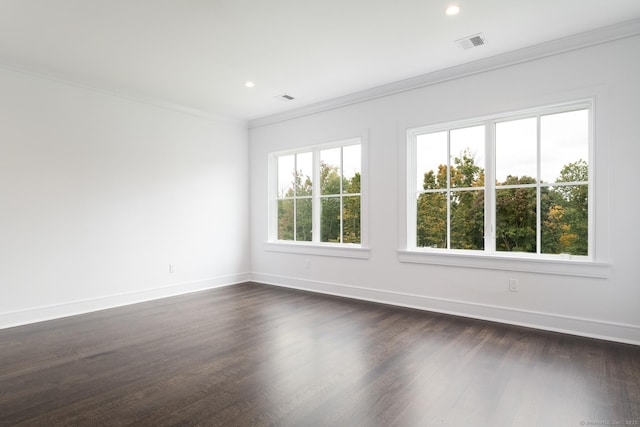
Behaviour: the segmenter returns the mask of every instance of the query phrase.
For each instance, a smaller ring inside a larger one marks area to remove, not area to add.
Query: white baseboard
[[[540,312],[440,298],[377,289],[365,288],[342,284],[329,283],[263,273],[251,273],[251,280],[260,283],[309,291],[350,298],[423,310],[503,323],[562,333],[612,341],[636,345],[640,345],[640,326]]]
[[[251,281],[277,286],[309,291],[325,294],[448,314],[545,330],[636,345],[640,345],[640,326],[540,312],[530,311],[406,293],[310,280],[262,273],[242,273],[141,291],[24,310],[5,313],[0,313],[0,329],[28,324],[164,298]]]
[[[174,296],[231,285],[249,281],[250,273],[241,273],[234,275],[224,276],[157,288],[78,301],[5,313],[0,313],[0,329],[28,324],[86,313],[148,301]]]

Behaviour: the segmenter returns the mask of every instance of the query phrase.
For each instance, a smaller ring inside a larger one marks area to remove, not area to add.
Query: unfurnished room
[[[553,426],[640,425],[640,200],[636,182],[640,159],[640,0],[597,0],[371,0],[1,0],[0,5],[0,426]]]

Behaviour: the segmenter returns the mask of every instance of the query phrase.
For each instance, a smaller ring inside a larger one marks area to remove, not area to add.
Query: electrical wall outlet
[[[509,291],[512,292],[517,292],[519,291],[518,284],[518,280],[516,279],[509,279],[508,286]]]

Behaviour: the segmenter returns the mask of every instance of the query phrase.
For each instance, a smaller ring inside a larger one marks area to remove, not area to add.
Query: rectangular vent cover
[[[295,99],[294,97],[285,93],[286,94],[281,94],[276,96],[276,98],[281,100],[284,101],[291,101]]]
[[[465,50],[485,45],[486,41],[483,34],[479,33],[479,34],[474,35],[463,38],[455,41],[458,46]]]

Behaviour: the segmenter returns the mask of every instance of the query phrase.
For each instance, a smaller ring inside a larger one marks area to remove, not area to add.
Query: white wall
[[[257,281],[403,305],[628,342],[640,343],[640,257],[637,249],[640,238],[638,171],[640,155],[640,55],[640,37],[636,36],[449,81],[389,96],[252,129],[250,134],[251,206],[251,252],[253,277]],[[402,164],[403,132],[407,127],[432,124],[586,98],[596,97],[596,155],[599,168],[597,206],[600,240],[605,241],[604,260],[610,263],[610,275],[606,279],[404,263],[398,261],[398,249],[403,248],[399,223],[404,201]],[[282,253],[265,250],[267,231],[267,152],[363,134],[368,135],[368,159],[369,209],[370,258],[366,260]],[[519,279],[520,293],[507,292],[508,278]]]
[[[195,116],[9,70],[0,69],[0,327],[24,323],[247,280],[250,268],[248,242],[248,132],[245,125]],[[175,264],[175,273],[169,274],[169,263]]]

